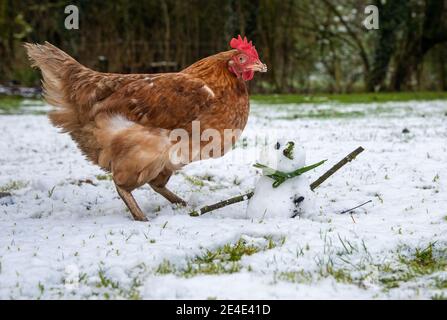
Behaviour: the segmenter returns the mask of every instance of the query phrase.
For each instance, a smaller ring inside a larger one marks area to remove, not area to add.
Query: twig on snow
[[[9,192],[0,192],[0,198],[7,197],[11,196],[12,194]]]
[[[354,210],[359,208],[367,204],[372,202],[372,200],[370,200],[357,206],[353,208],[340,212],[340,214],[343,214],[354,211]]]

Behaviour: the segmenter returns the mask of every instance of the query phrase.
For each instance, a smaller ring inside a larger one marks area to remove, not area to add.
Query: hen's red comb
[[[240,35],[238,35],[238,39],[234,38],[230,41],[230,44],[231,48],[236,49],[243,52],[249,56],[254,58],[259,59],[259,57],[256,48],[252,45],[252,41],[248,42],[247,38],[245,36],[243,40]]]

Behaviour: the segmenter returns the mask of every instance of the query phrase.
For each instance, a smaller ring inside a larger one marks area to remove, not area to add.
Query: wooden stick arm
[[[341,160],[315,181],[311,183],[310,187],[312,191],[322,184],[325,181],[337,171],[349,162],[350,162],[357,157],[360,153],[364,151],[364,148],[360,146],[355,150],[349,154],[344,158]]]
[[[236,203],[248,200],[255,194],[252,190],[251,192],[231,198],[222,201],[211,205],[202,207],[202,208],[197,211],[193,211],[189,214],[192,216],[199,216],[211,211]]]

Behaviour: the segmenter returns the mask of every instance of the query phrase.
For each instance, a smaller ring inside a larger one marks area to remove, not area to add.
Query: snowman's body
[[[272,185],[274,180],[266,176],[262,176],[257,183],[255,188],[253,197],[250,199],[247,210],[247,217],[259,219],[270,218],[285,218],[300,217],[312,215],[315,208],[313,194],[309,187],[310,183],[308,178],[304,174],[287,180],[275,188]],[[284,155],[284,151],[289,142],[283,139],[277,142],[277,144],[266,149],[261,157],[261,163],[279,171],[290,172],[305,166],[305,153],[303,148],[295,145],[292,153],[291,158]]]

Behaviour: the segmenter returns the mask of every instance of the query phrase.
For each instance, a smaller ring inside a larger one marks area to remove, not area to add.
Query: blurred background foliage
[[[262,60],[269,65],[269,73],[259,76],[250,84],[252,91],[260,93],[334,93],[396,91],[445,91],[447,87],[447,0],[441,0],[272,0],[80,0],[76,1],[48,0],[35,1],[25,0],[0,0],[0,83],[30,86],[39,85],[39,73],[30,69],[21,44],[25,41],[39,42],[48,41],[60,47],[87,66],[103,71],[133,73],[160,72],[179,70],[205,56],[229,49],[229,40],[238,34],[245,35],[255,43]],[[365,6],[375,4],[380,10],[380,30],[367,30],[363,25]],[[80,30],[66,30],[64,26],[66,5],[77,5],[80,12]]]

